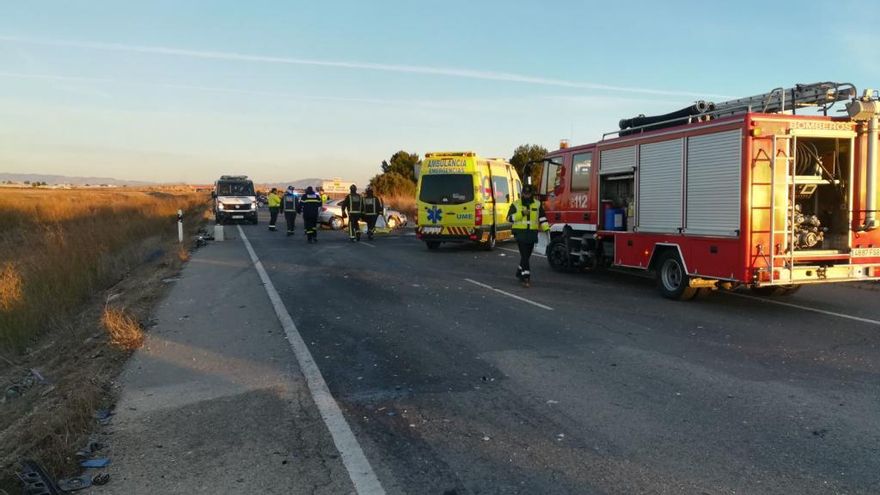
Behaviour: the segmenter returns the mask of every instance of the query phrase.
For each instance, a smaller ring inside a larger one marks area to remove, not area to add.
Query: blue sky
[[[364,183],[394,151],[474,150],[483,155],[509,157],[517,144],[536,143],[553,150],[562,137],[577,145],[597,140],[622,117],[671,111],[698,99],[719,99],[762,93],[780,85],[827,80],[848,81],[860,88],[880,86],[878,10],[873,2],[771,2],[401,1],[148,1],[7,1],[0,11],[0,171],[109,176],[136,180],[209,182],[222,173],[244,173],[264,182],[312,177],[342,177]]]

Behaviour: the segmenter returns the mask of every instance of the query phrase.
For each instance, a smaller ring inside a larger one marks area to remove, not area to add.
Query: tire
[[[436,250],[440,247],[441,241],[425,241],[426,245],[429,250]]]
[[[698,294],[698,289],[689,286],[689,277],[686,272],[684,266],[677,253],[669,250],[660,260],[657,276],[658,288],[662,296],[669,299],[680,300],[689,300],[694,298]]]
[[[752,293],[759,296],[770,297],[779,297],[792,295],[799,290],[801,286],[797,285],[784,285],[782,286],[771,286],[750,288]]]
[[[387,221],[386,226],[391,230],[392,230],[396,229],[399,225],[399,219],[396,217],[390,217]]]
[[[342,218],[337,216],[335,216],[330,219],[329,225],[332,230],[341,230],[344,226],[344,222]]]
[[[567,246],[563,238],[558,237],[552,240],[547,246],[546,255],[549,264],[554,271],[567,273],[572,271],[571,257]]]

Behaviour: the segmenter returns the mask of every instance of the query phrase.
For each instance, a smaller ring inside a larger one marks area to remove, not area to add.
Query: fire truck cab
[[[804,284],[880,279],[880,233],[877,216],[878,93],[868,90],[860,98],[852,84],[815,83],[721,103],[702,102],[670,114],[621,120],[619,130],[605,135],[601,141],[574,147],[562,146],[526,172],[543,197],[552,235],[546,253],[550,266],[563,272],[615,266],[653,272],[663,297],[687,300],[705,291],[744,285],[769,296],[790,293]],[[846,117],[828,117],[829,110],[838,102],[845,102]],[[816,115],[797,114],[805,105],[819,108]]]

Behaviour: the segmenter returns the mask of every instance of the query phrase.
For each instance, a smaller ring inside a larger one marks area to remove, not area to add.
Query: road
[[[266,225],[242,226],[387,493],[440,494],[763,493],[880,493],[880,293],[847,286],[808,287],[779,304],[725,293],[686,303],[661,299],[650,280],[618,273],[568,275],[552,272],[543,258],[534,258],[532,289],[519,288],[513,275],[518,260],[509,243],[492,252],[451,244],[430,252],[409,231],[353,245],[341,233],[322,231],[317,245],[266,230]]]

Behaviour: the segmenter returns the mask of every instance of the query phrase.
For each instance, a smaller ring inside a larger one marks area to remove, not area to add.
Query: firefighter
[[[521,198],[512,204],[507,216],[509,222],[513,224],[512,230],[517,242],[520,255],[520,263],[517,270],[516,275],[524,287],[530,287],[530,258],[535,245],[538,240],[538,233],[549,231],[549,226],[542,203],[534,198],[531,186],[525,185],[522,190]]]
[[[272,231],[276,231],[276,222],[279,212],[281,208],[281,198],[278,194],[277,189],[273,187],[268,195],[267,199],[268,205],[270,212],[270,220],[268,230]]]
[[[383,211],[383,205],[381,199],[375,195],[371,186],[368,186],[365,191],[365,195],[363,199],[363,212],[367,227],[367,235],[369,240],[373,239],[376,223],[379,215],[381,215]]]
[[[322,204],[321,197],[315,192],[311,186],[308,186],[304,194],[300,199],[297,206],[298,212],[302,214],[305,232],[309,243],[317,242],[317,227],[318,217]]]
[[[361,234],[358,225],[359,221],[363,211],[363,197],[357,193],[357,188],[353,183],[350,187],[350,192],[340,203],[342,211],[342,216],[344,220],[348,216],[348,227],[349,237],[351,242],[360,241]]]
[[[282,208],[285,217],[287,229],[286,236],[294,235],[295,231],[295,222],[298,210],[299,197],[296,192],[293,186],[289,186],[283,198],[282,204]]]

